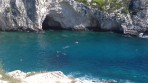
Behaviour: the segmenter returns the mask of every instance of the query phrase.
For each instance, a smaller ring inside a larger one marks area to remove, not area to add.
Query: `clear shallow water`
[[[75,77],[79,77],[82,79],[95,79],[103,80],[101,79],[110,80],[116,80],[120,83],[130,82],[139,83],[148,83],[148,39],[132,38],[117,34],[113,33],[107,33],[85,32],[81,32],[61,31],[53,32],[55,31],[50,31],[42,34],[31,33],[9,32],[0,32],[0,58],[3,64],[4,64],[4,68],[8,71],[19,69],[23,71],[62,71],[66,74],[68,75],[72,75]]]

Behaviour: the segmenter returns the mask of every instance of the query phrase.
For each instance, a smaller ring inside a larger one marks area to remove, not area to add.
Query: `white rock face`
[[[90,27],[93,25],[92,20],[94,20],[90,10],[85,6],[72,0],[30,0],[32,1],[24,0],[1,0],[0,3],[0,29],[5,30],[30,30],[37,31],[42,30],[42,24],[45,19],[47,15],[51,17],[53,22],[54,21],[55,21],[60,24],[62,28],[72,28],[76,26],[80,26],[82,25],[85,27],[83,28]],[[51,25],[53,24],[48,24]]]
[[[10,83],[8,81],[0,80],[0,83]]]
[[[48,30],[49,28],[56,29],[62,28],[63,29],[85,30],[93,30],[98,31],[102,30],[113,31],[120,31],[125,33],[123,34],[130,34],[137,35],[137,34],[142,32],[143,33],[147,32],[148,34],[148,1],[146,0],[131,0],[129,7],[130,13],[126,14],[122,14],[120,9],[115,10],[114,12],[110,14],[104,13],[101,11],[92,9],[85,5],[81,3],[79,3],[74,0],[29,0],[31,1],[25,0],[0,0],[0,30],[6,31],[4,30],[23,31],[37,31]],[[121,0],[119,1],[123,2],[125,1]],[[86,1],[91,2],[91,0]],[[117,11],[119,12],[121,13],[117,13]]]
[[[21,80],[25,79],[27,75],[27,73],[25,73],[19,70],[15,70],[15,71],[10,72],[7,74],[13,78],[17,78],[15,79]]]
[[[71,79],[66,76],[61,72],[47,72],[49,73],[44,73],[38,74],[31,76],[28,77],[23,80],[23,83],[60,83],[58,82],[63,83],[70,83],[73,81]]]
[[[41,73],[33,73],[33,74],[29,72],[30,73],[25,73],[19,70],[14,71],[10,72],[9,71],[8,75],[13,78],[20,80],[21,83],[109,83],[107,82],[98,82],[94,81],[82,80],[76,78],[72,78],[68,77],[65,75],[60,71],[49,72]],[[3,81],[5,82],[3,83],[9,83],[7,82]],[[1,80],[0,82],[1,83]]]

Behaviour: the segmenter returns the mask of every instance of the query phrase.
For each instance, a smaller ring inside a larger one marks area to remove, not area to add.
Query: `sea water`
[[[82,32],[62,31],[47,31],[49,32],[41,33],[34,33],[12,32],[0,32],[0,60],[2,65],[3,63],[5,71],[19,70],[26,71],[24,72],[33,71],[61,71],[70,76],[71,75],[78,78],[82,79],[97,80],[97,81],[102,80],[100,81],[107,80],[114,80],[118,81],[118,83],[148,83],[148,39],[144,39],[133,37],[128,37],[124,35],[112,33],[110,32]]]

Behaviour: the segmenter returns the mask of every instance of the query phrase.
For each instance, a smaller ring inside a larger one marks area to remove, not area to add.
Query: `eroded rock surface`
[[[87,6],[82,3],[77,2],[74,0],[30,0],[32,1],[24,0],[1,0],[0,3],[0,29],[4,31],[10,30],[17,31],[39,31],[53,29],[60,29],[81,30],[90,30],[99,31],[103,30],[108,31],[113,31],[122,32],[126,34],[138,35],[140,33],[147,33],[148,31],[148,1],[146,0],[130,0],[129,3],[118,9],[118,8],[113,10],[109,9],[113,13],[106,13],[102,11],[94,9],[90,6]],[[130,12],[122,13],[124,8],[125,9],[128,8],[128,9],[124,11],[128,11]],[[124,0],[117,0],[119,4],[120,3],[124,2]],[[87,2],[91,2],[93,0],[91,0]],[[125,8],[124,7],[124,6],[129,6]]]
[[[7,30],[28,30],[37,31],[45,29],[45,30],[49,28],[46,27],[57,27],[67,29],[78,29],[74,27],[83,25],[83,27],[85,31],[86,27],[92,27],[92,20],[95,20],[88,9],[87,6],[84,5],[74,1],[75,0],[30,0],[32,1],[24,0],[1,0],[0,3],[0,29],[4,31]],[[49,21],[45,21],[44,29],[43,27],[42,29],[42,25],[45,19]]]
[[[31,72],[25,73],[19,70],[17,70],[15,71],[9,72],[8,75],[13,78],[21,81],[19,82],[22,83],[116,83],[118,82],[114,80],[112,81],[103,81],[101,82],[102,81],[87,80],[81,80],[77,78],[69,77],[65,75],[60,71],[46,72],[41,72],[43,73],[39,72]],[[7,80],[6,83],[8,83]]]

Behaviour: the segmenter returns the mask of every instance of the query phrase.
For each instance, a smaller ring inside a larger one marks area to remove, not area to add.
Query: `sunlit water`
[[[130,82],[139,83],[148,83],[148,39],[144,39],[131,37],[127,37],[119,34],[111,33],[84,32],[61,31],[50,31],[41,34],[33,33],[10,32],[0,32],[0,58],[2,63],[7,71],[10,71],[18,69],[24,71],[61,71],[65,73],[67,75],[71,75],[82,79],[105,80],[116,80],[120,83]]]

